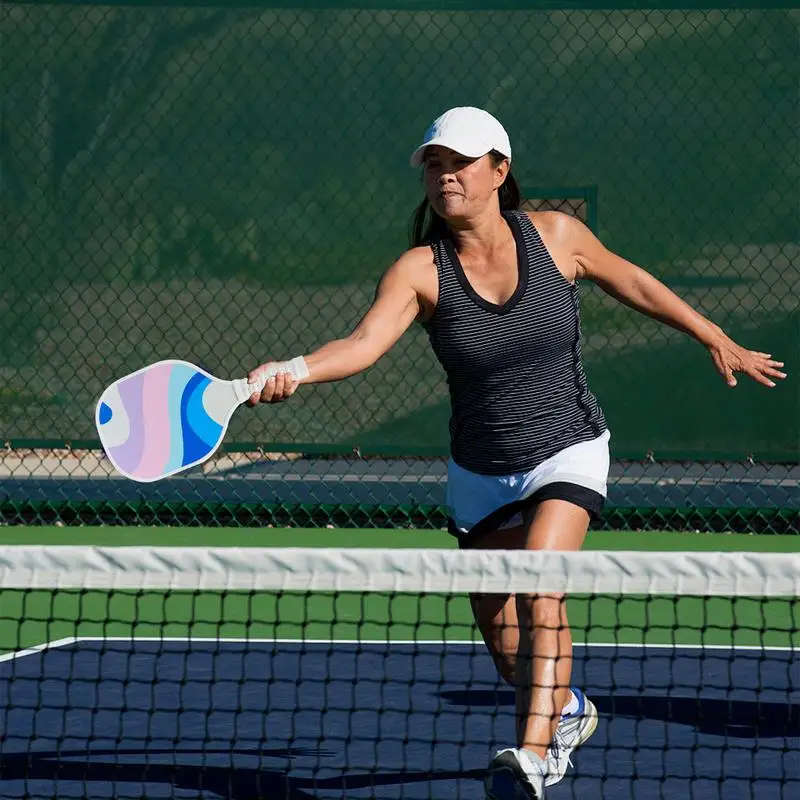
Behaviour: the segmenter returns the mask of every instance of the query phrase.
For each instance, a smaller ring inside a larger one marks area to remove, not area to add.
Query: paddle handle
[[[309,376],[309,371],[303,357],[298,357],[285,362],[277,363],[264,372],[252,383],[248,383],[247,379],[232,380],[235,394],[239,402],[244,402],[252,395],[261,392],[269,379],[280,373],[289,373],[296,382]]]

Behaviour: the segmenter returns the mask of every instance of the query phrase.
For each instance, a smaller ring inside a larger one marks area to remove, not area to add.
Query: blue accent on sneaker
[[[585,696],[579,688],[575,687],[571,687],[571,690],[577,700],[578,706],[577,711],[562,715],[561,719],[567,719],[583,715],[586,707]]]

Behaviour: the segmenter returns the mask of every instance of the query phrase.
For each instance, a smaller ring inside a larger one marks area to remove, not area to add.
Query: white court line
[[[239,644],[243,643],[258,644],[297,644],[330,645],[342,644],[367,646],[406,645],[451,646],[484,645],[483,640],[363,640],[341,639],[240,638],[183,637],[77,637],[74,642],[165,642],[169,643],[186,642],[225,644],[226,643]],[[707,650],[732,650],[790,652],[800,649],[800,645],[785,647],[779,646],[671,644],[631,643],[620,644],[610,643],[574,642],[572,646],[587,648],[674,649]]]
[[[83,643],[114,642],[210,643],[217,644],[293,644],[334,645],[339,644],[368,646],[405,645],[440,646],[444,644],[449,646],[484,645],[483,640],[390,640],[315,639],[255,638],[227,638],[223,639],[207,637],[67,637],[22,650],[0,655],[0,663],[17,659],[52,649]],[[735,650],[769,652],[793,652],[800,650],[800,646],[785,647],[741,645],[722,645],[627,643],[623,644],[607,643],[589,643],[573,642],[575,648],[594,648],[684,650]]]
[[[63,647],[74,644],[80,641],[80,637],[66,637],[61,639],[49,642],[29,648],[0,655],[0,663],[10,661],[27,656],[36,654],[46,650]]]

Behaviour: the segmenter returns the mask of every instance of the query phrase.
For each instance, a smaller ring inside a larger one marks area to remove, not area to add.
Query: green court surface
[[[124,546],[145,545],[149,546],[248,547],[295,547],[456,548],[456,539],[441,530],[394,529],[256,528],[184,527],[101,527],[9,526],[0,529],[0,546],[16,544]],[[800,552],[800,536],[792,535],[659,532],[655,531],[590,531],[584,548],[592,550],[721,551]]]
[[[8,653],[72,637],[141,637],[351,640],[461,640],[478,638],[466,596],[360,593],[356,585],[353,592],[262,592],[59,590],[0,590],[0,653]],[[573,595],[567,603],[575,642],[770,647],[800,647],[794,598],[593,596]],[[314,547],[454,547],[453,539],[441,531],[388,530],[264,529],[63,528],[9,527],[0,531],[0,545],[27,544]],[[730,550],[798,552],[798,537],[640,532],[590,532],[586,547],[591,550],[710,551]]]

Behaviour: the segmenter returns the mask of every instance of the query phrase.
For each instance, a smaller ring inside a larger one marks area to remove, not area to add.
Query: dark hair
[[[436,238],[447,233],[448,229],[446,221],[432,209],[426,196],[413,213],[409,229],[410,242],[412,247],[428,244]],[[501,211],[516,210],[520,208],[522,198],[519,186],[510,170],[503,184],[499,189],[499,202]],[[491,150],[490,154],[494,167],[507,158],[495,150]]]

